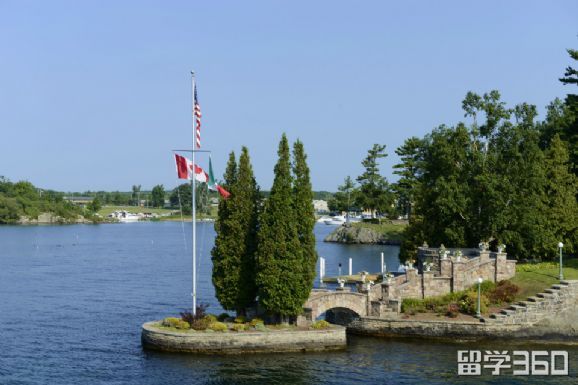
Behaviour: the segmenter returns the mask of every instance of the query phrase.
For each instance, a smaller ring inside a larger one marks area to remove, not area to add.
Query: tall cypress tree
[[[255,256],[257,244],[257,235],[259,191],[250,161],[248,149],[243,146],[239,161],[237,178],[231,189],[231,218],[235,225],[238,232],[233,235],[237,237],[235,245],[235,249],[230,251],[238,256],[234,260],[239,260],[239,264],[235,266],[229,266],[229,269],[239,269],[239,277],[237,299],[237,311],[240,312],[253,303],[257,294],[256,279],[256,263]]]
[[[233,199],[220,199],[218,210],[218,215],[215,225],[216,236],[214,246],[211,252],[213,265],[212,280],[214,286],[217,299],[223,308],[229,310],[237,310],[240,275],[240,259],[238,254],[234,252],[237,248],[238,238],[240,231],[239,226],[233,214]],[[221,186],[228,190],[232,190],[236,183],[238,174],[237,166],[234,152],[230,152],[229,158],[224,176],[224,184]]]
[[[317,255],[315,245],[315,237],[314,233],[315,219],[313,203],[313,195],[310,177],[309,168],[306,161],[307,159],[302,141],[297,140],[294,144],[293,149],[293,165],[294,183],[293,190],[295,217],[297,220],[297,231],[302,253],[304,273],[304,278],[300,292],[303,303],[307,300],[313,287],[316,271]]]
[[[546,152],[546,173],[547,179],[546,194],[548,201],[548,208],[546,212],[548,220],[548,228],[554,229],[553,234],[553,238],[544,246],[551,257],[555,257],[556,249],[554,246],[558,242],[563,242],[568,253],[578,252],[578,205],[575,195],[578,190],[578,178],[570,171],[569,162],[569,155],[566,143],[556,134],[551,141],[550,146]]]
[[[303,258],[298,236],[297,223],[295,216],[292,181],[289,144],[284,134],[279,144],[278,153],[279,158],[274,169],[274,181],[259,222],[257,257],[258,265],[257,279],[259,299],[260,304],[271,314],[280,315],[283,319],[299,314],[302,309],[303,301],[301,291],[302,283],[304,279],[302,266]]]

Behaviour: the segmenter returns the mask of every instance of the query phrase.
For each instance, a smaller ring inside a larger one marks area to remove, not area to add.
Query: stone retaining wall
[[[499,324],[517,324],[532,325],[543,320],[557,317],[561,312],[574,310],[576,317],[575,321],[578,323],[578,280],[563,281],[559,284],[552,285],[550,289],[547,289],[524,301],[518,302],[503,310],[497,314],[493,314],[489,317],[481,319],[486,323]]]
[[[333,326],[329,329],[317,330],[275,331],[259,332],[229,332],[225,333],[217,332],[194,332],[182,333],[159,329],[154,326],[160,321],[146,322],[142,327],[141,341],[144,348],[164,351],[209,354],[231,354],[267,352],[316,351],[342,349],[346,347],[346,328],[339,326]]]
[[[539,339],[553,339],[567,343],[578,343],[578,280],[572,281],[568,280],[552,286],[552,288],[511,306],[500,313],[487,318],[482,318],[479,322],[439,321],[422,321],[398,319],[386,319],[378,317],[361,317],[347,325],[347,331],[356,334],[376,336],[407,336],[439,338],[516,338]]]

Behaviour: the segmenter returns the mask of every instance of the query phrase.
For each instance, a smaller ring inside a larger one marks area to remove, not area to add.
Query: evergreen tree
[[[550,146],[546,152],[546,176],[547,180],[546,193],[548,201],[548,206],[546,213],[548,223],[547,227],[554,230],[551,239],[543,246],[547,249],[544,251],[552,257],[556,257],[556,249],[554,245],[561,241],[565,244],[565,248],[569,254],[578,251],[578,206],[575,195],[578,190],[578,179],[569,169],[569,158],[568,151],[565,144],[558,135],[555,135],[551,142]]]
[[[164,207],[165,193],[164,187],[161,183],[161,185],[157,185],[153,187],[151,194],[151,203],[153,207]]]
[[[566,108],[565,110],[567,123],[562,128],[561,137],[568,145],[571,166],[575,175],[578,175],[578,95],[571,93],[567,95],[565,102]],[[564,85],[578,85],[578,70],[569,65],[565,72],[564,77],[559,79]],[[568,49],[567,51],[572,59],[578,61],[578,50]]]
[[[317,256],[314,231],[315,222],[315,214],[313,204],[313,194],[311,185],[309,168],[306,161],[307,159],[302,141],[297,140],[294,144],[293,149],[293,167],[294,181],[293,192],[295,216],[297,227],[297,233],[299,241],[301,245],[302,263],[304,270],[304,276],[302,282],[300,282],[300,291],[298,294],[301,298],[303,303],[307,300],[313,287],[316,272]]]
[[[235,255],[234,259],[239,260],[239,264],[229,266],[229,270],[238,269],[239,281],[237,286],[238,290],[236,302],[237,311],[242,313],[244,309],[253,303],[257,294],[256,279],[256,261],[255,256],[257,245],[257,234],[259,199],[259,190],[253,172],[247,147],[242,147],[236,180],[231,186],[231,195],[229,204],[230,210],[230,221],[234,226],[235,233],[226,234],[232,238],[231,246],[235,248],[228,251]]]
[[[349,212],[351,209],[353,203],[356,199],[357,190],[356,189],[355,183],[351,177],[347,176],[344,181],[342,185],[338,186],[338,190],[328,202],[328,207],[330,211],[344,212]]]
[[[278,315],[285,319],[290,316],[295,316],[301,312],[304,300],[302,293],[303,283],[307,276],[303,266],[303,257],[298,235],[297,220],[295,216],[289,144],[284,134],[279,144],[278,153],[279,158],[274,169],[274,181],[259,222],[257,257],[258,265],[257,279],[259,299],[260,304],[270,313]]]
[[[240,274],[240,269],[241,259],[238,253],[234,252],[238,249],[238,244],[240,241],[241,230],[238,222],[233,216],[233,200],[231,199],[220,199],[219,203],[217,220],[215,222],[215,228],[216,234],[214,246],[211,252],[213,265],[212,280],[215,290],[216,297],[223,308],[227,310],[237,310],[238,306]],[[221,186],[230,192],[237,181],[238,173],[237,165],[234,152],[230,152],[229,158],[224,176],[224,182]]]
[[[401,159],[401,163],[393,166],[395,170],[394,173],[400,176],[400,180],[392,187],[397,194],[397,204],[403,214],[407,216],[410,220],[414,198],[414,194],[418,186],[420,173],[420,162],[422,161],[423,141],[415,136],[405,140],[404,144],[394,151]]]
[[[357,196],[359,205],[363,208],[371,211],[373,216],[378,211],[385,211],[391,208],[392,199],[386,179],[380,174],[379,167],[379,159],[388,156],[385,152],[385,145],[374,144],[372,148],[368,151],[368,156],[361,162],[366,171],[356,179],[360,185],[359,192]]]

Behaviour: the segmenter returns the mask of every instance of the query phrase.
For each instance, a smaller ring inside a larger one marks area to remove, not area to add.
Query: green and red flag
[[[221,196],[225,199],[229,198],[230,197],[230,193],[218,184],[215,181],[212,166],[211,158],[209,156],[209,172],[208,185],[209,189],[213,190],[214,191],[218,191]]]

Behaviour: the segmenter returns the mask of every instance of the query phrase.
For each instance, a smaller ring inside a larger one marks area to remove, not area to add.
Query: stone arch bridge
[[[320,316],[326,312],[335,310],[340,312],[344,309],[349,312],[355,313],[356,317],[364,317],[368,315],[368,296],[365,294],[347,291],[313,290],[307,302],[303,305],[304,313],[298,317],[297,323],[304,325],[314,321]]]

